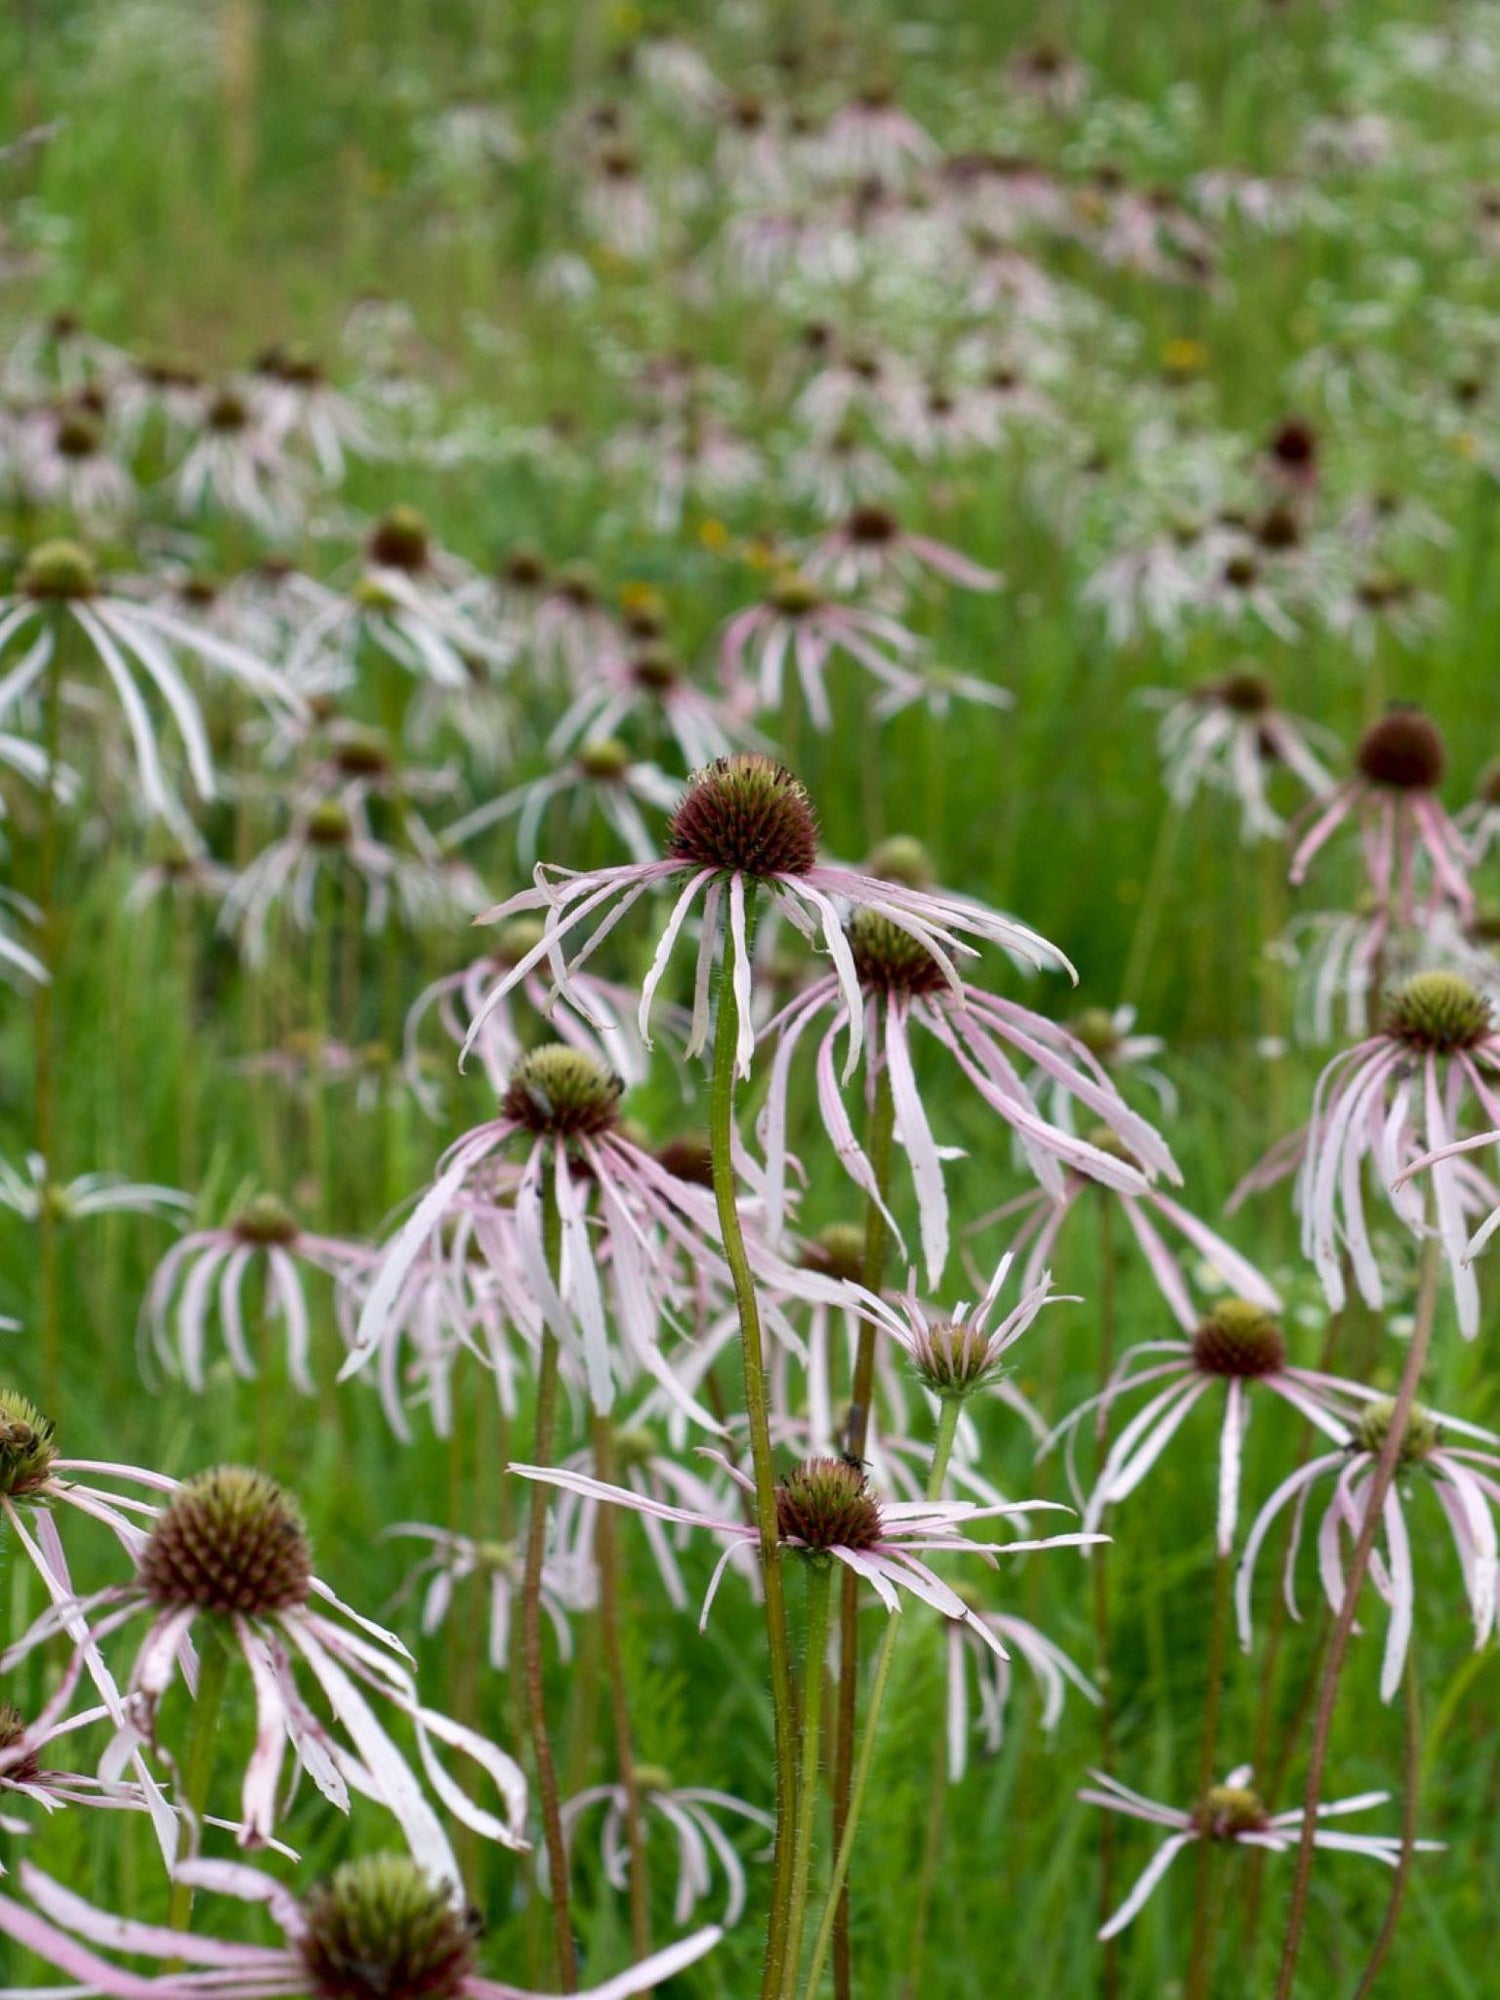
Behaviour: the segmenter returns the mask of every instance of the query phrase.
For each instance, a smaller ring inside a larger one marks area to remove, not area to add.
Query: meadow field
[[[15,0],[0,19],[0,1988],[232,2000],[489,2000],[565,1993],[819,2000],[1489,1997],[1500,1818],[1495,1652],[1500,1425],[1492,1226],[1500,1214],[1500,5],[1493,0],[1187,0],[680,5],[680,0]]]

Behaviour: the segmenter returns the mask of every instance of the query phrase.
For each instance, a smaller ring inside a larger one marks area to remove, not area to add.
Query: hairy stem
[[[190,1852],[196,1853],[201,1837],[202,1820],[208,1803],[230,1657],[228,1649],[206,1619],[200,1622],[199,1678],[180,1802],[189,1816]],[[194,1891],[189,1883],[173,1880],[168,1907],[168,1928],[185,1932],[190,1928]]]
[[[1420,1731],[1421,1722],[1415,1634],[1408,1643],[1403,1679],[1404,1687],[1403,1797],[1401,1846],[1387,1907],[1377,1939],[1353,2000],[1371,2000],[1377,1989],[1376,1984],[1395,1937],[1410,1876],[1416,1840],[1421,1784]]]
[[[41,922],[41,956],[47,976],[36,985],[34,1023],[36,1147],[43,1163],[40,1197],[40,1325],[44,1406],[54,1419],[60,1416],[61,1366],[60,1327],[60,1210],[52,1192],[60,1183],[56,1153],[56,1061],[54,997],[61,957],[60,920],[56,890],[60,819],[58,794],[63,676],[68,636],[78,628],[64,609],[55,621],[44,686],[44,733],[47,767],[42,803],[37,901]]]
[[[841,1582],[838,1708],[834,1765],[833,1834],[836,1849],[843,1833],[852,1779],[857,1712],[859,1653],[859,1579],[846,1569]],[[888,1248],[888,1229],[883,1205],[889,1194],[894,1126],[894,1103],[888,1072],[881,1066],[869,1115],[866,1151],[880,1198],[867,1199],[861,1277],[866,1290],[880,1293]],[[874,1382],[875,1328],[865,1319],[860,1326],[846,1432],[846,1450],[853,1458],[863,1458],[868,1435]],[[852,1954],[849,1932],[849,1888],[847,1882],[839,1902],[833,1945],[833,1978],[836,2000],[852,2000]]]
[[[1274,2000],[1290,2000],[1306,1917],[1318,1805],[1341,1672],[1354,1626],[1359,1598],[1382,1519],[1385,1500],[1395,1477],[1432,1335],[1440,1270],[1441,1243],[1434,1235],[1423,1242],[1415,1322],[1387,1434],[1367,1490],[1361,1527],[1348,1564],[1344,1593],[1330,1637],[1313,1731],[1288,1921]]]
[[[650,1955],[650,1905],[645,1828],[636,1770],[621,1635],[620,1608],[620,1567],[615,1509],[607,1506],[598,1508],[595,1532],[595,1559],[599,1577],[599,1615],[606,1675],[609,1685],[619,1782],[625,1798],[625,1819],[629,1857],[629,1903],[633,1954],[638,1960]],[[595,1414],[590,1427],[595,1476],[606,1485],[615,1483],[614,1431],[608,1417]]]
[[[550,1884],[556,1970],[565,1994],[577,1991],[577,1968],[571,1921],[567,1851],[562,1828],[555,1760],[547,1722],[543,1651],[542,1577],[545,1558],[550,1487],[537,1483],[531,1497],[523,1580],[522,1627],[523,1666],[529,1731],[533,1751]],[[545,1467],[553,1463],[560,1380],[560,1351],[556,1332],[544,1329],[539,1367],[532,1462]],[[556,1278],[561,1265],[561,1223],[554,1168],[543,1178],[544,1234],[548,1265]]]
[[[1216,1551],[1208,1658],[1208,1679],[1206,1688],[1197,1795],[1200,1801],[1206,1797],[1214,1781],[1230,1589],[1231,1561],[1228,1551]],[[1213,1955],[1213,1925],[1210,1920],[1212,1897],[1211,1890],[1212,1842],[1206,1839],[1198,1841],[1194,1921],[1186,1991],[1188,2000],[1207,2000]]]
[[[803,1991],[805,2000],[814,2000],[829,1947],[836,1915],[848,1871],[862,1806],[874,1758],[880,1718],[888,1686],[899,1625],[898,1617],[889,1618],[877,1658],[848,1810],[814,1946],[809,1976]],[[940,1498],[954,1444],[963,1403],[959,1397],[944,1397],[940,1407],[939,1425],[925,1495],[934,1501]]]
[[[1097,1547],[1089,1551],[1095,1648],[1095,1674],[1101,1697],[1099,1708],[1099,1768],[1104,1775],[1113,1776],[1115,1757],[1115,1705],[1110,1661],[1111,1631],[1108,1549]],[[1099,1300],[1098,1393],[1106,1391],[1113,1367],[1116,1341],[1116,1266],[1113,1197],[1102,1187],[1097,1194],[1097,1245]],[[1115,1908],[1117,1837],[1114,1814],[1105,1813],[1100,1831],[1100,1929]],[[1104,1945],[1100,1987],[1105,2000],[1116,2000],[1120,1990],[1119,1947],[1113,1936]],[[1102,1463],[1108,1419],[1107,1406],[1101,1404],[1095,1423],[1096,1458]]]
[[[832,1580],[832,1559],[825,1556],[806,1561],[807,1597],[807,1629],[802,1708],[801,1780],[798,1805],[793,1878],[782,1994],[784,2000],[795,2000],[798,1967],[800,1962],[811,1869],[811,1859],[817,1815],[820,1768],[820,1738]]]
[[[740,1330],[745,1395],[755,1491],[755,1516],[759,1537],[774,1724],[776,1824],[771,1901],[761,1988],[762,2000],[778,2000],[785,1959],[797,1793],[797,1738],[780,1544],[778,1540],[774,1465],[769,1424],[769,1399],[760,1311],[737,1204],[733,1159],[735,1061],[740,1013],[734,987],[735,941],[726,928],[723,973],[719,988],[710,1112],[710,1142],[714,1191],[723,1247],[733,1278]]]

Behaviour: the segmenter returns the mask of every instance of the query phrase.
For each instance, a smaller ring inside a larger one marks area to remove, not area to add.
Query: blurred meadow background
[[[0,21],[0,583],[60,536],[239,643],[297,627],[273,597],[287,566],[346,592],[375,519],[408,506],[471,582],[474,627],[499,634],[547,592],[718,692],[721,629],[854,503],[868,501],[1004,579],[982,591],[926,575],[899,607],[924,683],[886,719],[848,656],[829,668],[837,726],[822,732],[795,693],[755,718],[817,802],[826,852],[856,864],[895,834],[920,838],[943,885],[1016,914],[1072,958],[1080,984],[989,963],[984,978],[1059,1022],[1129,1006],[1173,1094],[1116,1078],[1173,1144],[1187,1203],[1275,1283],[1294,1359],[1322,1352],[1328,1315],[1282,1183],[1223,1215],[1240,1177],[1300,1123],[1332,1045],[1310,1018],[1305,912],[1358,908],[1355,849],[1330,849],[1303,890],[1229,785],[1168,796],[1157,695],[1251,674],[1306,719],[1334,776],[1389,701],[1421,702],[1446,733],[1445,804],[1463,807],[1500,749],[1495,511],[1500,460],[1500,7],[1488,4],[898,4],[558,5],[537,1],[14,0]],[[352,687],[320,682],[322,732],[282,741],[221,683],[202,686],[222,795],[174,829],[148,814],[117,706],[104,694],[66,714],[54,911],[40,928],[12,905],[6,929],[51,966],[52,1148],[37,1195],[37,984],[20,972],[0,1004],[0,1314],[4,1382],[44,1398],[46,1314],[60,1330],[61,1448],[183,1475],[223,1461],[260,1463],[301,1500],[321,1575],[413,1646],[426,1699],[515,1749],[516,1692],[484,1659],[485,1580],[459,1583],[456,1614],[424,1636],[407,1520],[514,1547],[527,1496],[502,1466],[527,1454],[528,1389],[505,1417],[476,1358],[459,1355],[446,1436],[414,1363],[406,1439],[396,1437],[372,1370],[335,1386],[347,1334],[326,1276],[307,1276],[313,1394],[297,1392],[274,1336],[244,1381],[211,1331],[201,1394],[142,1329],[148,1284],[175,1239],[269,1193],[340,1243],[382,1242],[449,1142],[495,1109],[484,1071],[425,1028],[409,1061],[405,1014],[424,988],[488,948],[467,919],[530,879],[513,817],[465,845],[448,881],[373,933],[349,878],[319,894],[309,929],[278,906],[256,963],[223,900],[345,725],[384,731],[382,755],[452,782],[387,794],[381,839],[430,829],[569,763],[548,740],[569,698],[554,676],[484,667],[455,707],[371,646]],[[1072,1997],[1101,1988],[1098,1812],[1074,1799],[1098,1753],[1098,1714],[1074,1693],[1051,1731],[1021,1662],[1002,1738],[947,1784],[941,1621],[912,1606],[854,1868],[853,1923],[861,1995],[987,1996],[1002,1982]],[[1420,1858],[1382,1991],[1488,1995],[1500,1788],[1492,1650],[1475,1652],[1456,1557],[1429,1498],[1420,1519],[1421,1830],[1448,1850]],[[1115,1771],[1151,1799],[1192,1800],[1204,1703],[1218,1431],[1201,1411],[1109,1522]],[[635,1521],[623,1519],[623,1635],[636,1755],[644,1764],[768,1807],[769,1730],[750,1593],[732,1573],[700,1638],[694,1610],[714,1553],[700,1536],[682,1554],[691,1607],[671,1607]],[[1117,1348],[1177,1331],[1146,1272],[1080,1214],[1052,1256],[1060,1304],[1015,1349],[1011,1379],[1052,1424],[1095,1388],[1100,1290],[1115,1283]],[[302,440],[285,492],[183,494],[181,464],[222,400],[315,367],[367,429],[330,468]],[[1296,1804],[1322,1611],[1306,1553],[1298,1624],[1283,1635],[1275,1678],[1230,1645],[1219,1768],[1254,1758],[1271,1805]],[[1027,1185],[1008,1136],[932,1046],[918,1051],[955,1214],[955,1249],[935,1298],[982,1290],[1005,1232],[963,1232]],[[167,1893],[145,1821],[72,1809],[5,1843],[106,1907],[161,1921]],[[1383,1870],[1320,1855],[1299,1993],[1350,1992],[1386,1903]],[[1290,1862],[1224,1854],[1215,1996],[1269,1993]],[[1378,1610],[1344,1677],[1327,1793],[1398,1789],[1400,1709],[1377,1698]],[[544,1984],[520,1859],[474,1840],[460,1850],[493,1976]],[[796,147],[860,94],[899,105],[926,143],[885,171],[798,178]],[[566,1791],[614,1774],[588,1616],[548,1680]],[[1063,1552],[979,1581],[1095,1673],[1088,1572]],[[1415,1258],[1386,1218],[1387,1312],[1344,1315],[1339,1372],[1391,1390],[1411,1319]],[[1118,1993],[1180,1991],[1193,1886],[1185,1860],[1121,1940]],[[1464,1344],[1445,1301],[1425,1402],[1497,1425],[1494,1309]],[[629,1921],[586,1822],[574,1858],[575,1927],[595,1978],[630,1959]],[[798,1231],[861,1219],[861,1196],[831,1165],[809,1070],[792,1087],[792,1144],[809,1169]],[[1067,1496],[1062,1464],[1003,1403],[982,1408],[985,1473],[1008,1495]],[[705,1079],[665,1048],[625,1103],[634,1130],[658,1146],[704,1127]],[[756,1838],[730,1830],[749,1872],[750,1914],[670,1992],[753,1993],[767,1873]],[[378,1808],[344,1821],[305,1783],[284,1830],[308,1879],[383,1835]],[[120,488],[32,475],[31,420],[80,406]],[[582,785],[542,816],[539,855],[590,869],[628,858]],[[35,901],[45,817],[37,784],[5,770],[0,881]],[[1268,1401],[1249,1430],[1241,1529],[1295,1459],[1297,1420]],[[68,1185],[93,1173],[185,1192],[180,1211],[91,1213]],[[0,1593],[11,1638],[43,1608],[41,1584],[6,1539]],[[644,708],[613,732],[677,784],[688,760]],[[613,977],[639,982],[657,932],[627,922],[605,953]],[[653,1941],[673,1936],[671,1837],[653,1852]],[[56,1672],[43,1651],[16,1668],[8,1698],[34,1711]],[[1146,1864],[1154,1831],[1120,1822],[1119,1882]],[[49,1306],[37,1204],[53,1201],[57,1269]],[[89,1588],[119,1567],[108,1537],[76,1559]],[[944,674],[1006,690],[1005,709],[945,688]],[[1259,1634],[1277,1593],[1275,1553],[1256,1578]],[[1499,877],[1480,867],[1476,954]],[[1272,768],[1272,801],[1289,820],[1301,794]],[[252,1729],[233,1688],[225,1740]],[[12,1984],[41,1977],[13,1948]]]

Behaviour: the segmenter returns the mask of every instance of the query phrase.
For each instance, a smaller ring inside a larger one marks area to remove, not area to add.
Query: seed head
[[[1276,553],[1297,547],[1302,539],[1301,528],[1296,514],[1290,506],[1278,505],[1268,509],[1260,519],[1256,527],[1256,538],[1261,548]]]
[[[0,1390],[0,1493],[14,1499],[21,1499],[45,1486],[57,1455],[54,1423],[25,1398],[12,1390]]]
[[[501,563],[500,574],[502,581],[515,588],[526,590],[538,590],[546,581],[548,570],[546,559],[539,551],[529,546],[523,545],[512,550]]]
[[[866,1550],[880,1541],[882,1530],[880,1510],[861,1467],[840,1457],[813,1457],[790,1470],[776,1487],[777,1532],[782,1541],[795,1539],[813,1551],[825,1551],[835,1547]]]
[[[619,782],[631,767],[632,758],[628,747],[617,738],[607,737],[585,741],[577,750],[575,760],[578,769],[584,777],[601,782]]]
[[[228,1228],[241,1243],[257,1247],[284,1246],[295,1241],[300,1232],[298,1223],[288,1208],[273,1195],[262,1194],[257,1196],[231,1220]]]
[[[1269,441],[1268,449],[1273,459],[1288,470],[1304,471],[1316,464],[1318,453],[1318,441],[1316,432],[1306,420],[1294,417],[1286,420],[1280,425]]]
[[[333,750],[332,761],[341,775],[349,777],[380,777],[392,772],[393,762],[389,743],[383,731],[359,726],[342,736]]]
[[[206,413],[206,423],[211,432],[234,433],[245,429],[249,421],[249,410],[244,398],[232,390],[225,389],[217,392],[211,400]]]
[[[1193,1363],[1200,1372],[1227,1377],[1253,1378],[1275,1373],[1286,1364],[1286,1343],[1281,1329],[1268,1311],[1244,1299],[1227,1299],[1218,1303],[1192,1334],[1191,1342]]]
[[[995,1377],[1000,1365],[991,1355],[989,1337],[972,1323],[961,1320],[945,1320],[926,1323],[916,1335],[912,1351],[915,1370],[926,1387],[941,1397],[963,1399]]]
[[[0,1703],[0,1787],[35,1784],[42,1774],[38,1757],[32,1751],[4,1762],[4,1753],[12,1752],[25,1735],[26,1723],[20,1712],[8,1703]]]
[[[918,939],[881,913],[862,907],[855,911],[846,929],[860,983],[868,991],[922,994],[941,989],[945,984],[943,972],[929,950]]]
[[[455,1907],[447,1887],[431,1882],[408,1855],[378,1854],[346,1862],[308,1894],[301,1909],[305,1927],[298,1946],[311,1991],[320,2000],[456,2000],[473,1969],[473,1934],[463,1912]]]
[[[1259,1795],[1248,1787],[1226,1786],[1211,1787],[1198,1809],[1197,1822],[1202,1833],[1212,1839],[1231,1840],[1246,1834],[1263,1831],[1270,1821]]]
[[[708,1134],[700,1132],[679,1134],[657,1148],[655,1158],[665,1170],[679,1180],[709,1188],[713,1186],[712,1152]]]
[[[597,607],[600,595],[598,574],[592,565],[586,562],[572,562],[558,571],[554,586],[557,594],[580,611]]]
[[[515,1064],[501,1104],[502,1115],[537,1136],[588,1137],[607,1133],[618,1125],[618,1105],[624,1089],[623,1080],[590,1055],[556,1042],[525,1053]]]
[[[1490,1002],[1463,977],[1445,970],[1430,970],[1411,976],[1396,992],[1389,1004],[1386,1033],[1423,1051],[1445,1054],[1475,1047],[1489,1035],[1493,1021]]]
[[[1394,704],[1361,738],[1356,754],[1357,768],[1369,782],[1401,791],[1432,791],[1441,783],[1447,761],[1444,740],[1436,724],[1419,708]]]
[[[1068,1023],[1069,1032],[1102,1064],[1108,1066],[1118,1055],[1123,1037],[1111,1010],[1096,1007],[1083,1010]]]
[[[1238,670],[1208,684],[1205,691],[1211,700],[1239,715],[1262,716],[1275,706],[1273,689],[1265,678],[1247,670]]]
[[[803,783],[773,758],[755,752],[722,757],[695,774],[672,816],[667,835],[667,854],[696,866],[743,873],[756,879],[782,875],[805,875],[816,865],[819,828],[816,813]]]
[[[309,811],[306,822],[306,838],[312,845],[326,847],[342,846],[349,842],[353,834],[353,825],[348,811],[338,799],[327,799],[317,802]]]
[[[769,601],[774,610],[784,617],[795,619],[806,616],[818,608],[823,602],[822,594],[814,583],[799,571],[789,569],[781,572],[773,578],[769,592]]]
[[[662,646],[651,646],[636,654],[631,663],[631,675],[637,685],[650,692],[664,693],[677,686],[682,677],[681,668],[671,653]]]
[[[72,601],[90,598],[96,594],[98,583],[96,567],[90,554],[76,542],[60,539],[41,544],[27,555],[18,583],[21,593],[35,600],[54,601]]]
[[[824,1227],[813,1241],[804,1246],[800,1259],[802,1267],[844,1282],[860,1281],[865,1269],[865,1230],[858,1224],[836,1223]]]
[[[230,1466],[210,1470],[187,1482],[160,1516],[140,1560],[139,1581],[150,1601],[163,1608],[180,1607],[221,1614],[265,1615],[302,1605],[309,1595],[312,1552],[299,1514],[274,1481],[254,1469]]]
[[[365,547],[370,561],[380,567],[415,573],[425,568],[430,558],[431,536],[425,519],[416,509],[398,504],[383,514],[372,529]]]
[[[100,418],[85,408],[75,407],[60,413],[55,432],[55,444],[59,454],[66,458],[81,459],[95,455],[101,448],[103,432]]]
[[[1419,1407],[1414,1407],[1408,1420],[1398,1459],[1399,1465],[1408,1466],[1426,1460],[1442,1443],[1441,1425],[1432,1415]],[[1354,1448],[1375,1457],[1381,1453],[1389,1435],[1396,1408],[1394,1399],[1386,1399],[1366,1406],[1354,1428]]]
[[[506,969],[518,963],[540,944],[544,935],[544,926],[540,919],[520,918],[507,923],[498,931],[493,957],[498,967]]]
[[[882,547],[899,538],[900,528],[898,518],[891,510],[875,505],[866,505],[854,508],[845,521],[844,531],[850,542],[863,547]]]
[[[879,879],[891,881],[916,890],[925,890],[932,886],[936,878],[929,852],[922,842],[910,835],[894,835],[879,843],[871,852],[866,861],[864,872]]]

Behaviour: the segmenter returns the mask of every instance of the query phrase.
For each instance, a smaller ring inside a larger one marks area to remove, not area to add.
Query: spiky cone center
[[[676,1179],[710,1189],[713,1185],[712,1149],[707,1133],[691,1132],[678,1135],[657,1147],[655,1156],[659,1165]]]
[[[256,1247],[287,1246],[295,1241],[300,1233],[296,1219],[283,1203],[274,1196],[263,1194],[257,1196],[231,1220],[230,1230],[240,1243]]]
[[[366,551],[369,560],[380,567],[414,573],[426,567],[431,554],[431,537],[425,518],[410,506],[399,505],[390,509],[379,518],[368,537]]]
[[[637,1789],[643,1793],[670,1793],[673,1789],[672,1775],[666,1767],[658,1764],[636,1763],[633,1768],[633,1775]]]
[[[324,800],[313,806],[306,820],[306,835],[310,843],[316,846],[331,847],[345,845],[351,840],[353,833],[352,819],[346,809],[338,800]]]
[[[779,1481],[775,1492],[778,1534],[783,1541],[795,1540],[811,1550],[824,1552],[836,1547],[858,1550],[873,1548],[883,1535],[880,1511],[861,1466],[839,1457],[814,1457],[796,1466]]]
[[[667,854],[694,867],[742,873],[753,878],[807,874],[816,866],[819,830],[816,812],[802,782],[772,757],[756,753],[745,753],[719,758],[693,776],[669,823]]]
[[[380,777],[389,774],[394,768],[389,742],[381,731],[370,729],[358,729],[341,738],[333,750],[332,761],[340,774],[349,777]]]
[[[1102,1064],[1108,1066],[1119,1054],[1122,1036],[1114,1016],[1107,1008],[1085,1008],[1068,1023],[1069,1033]]]
[[[54,1423],[26,1398],[8,1389],[0,1392],[0,1493],[14,1499],[24,1498],[45,1486],[57,1455]]]
[[[1401,791],[1432,791],[1441,783],[1446,764],[1445,739],[1432,719],[1416,707],[1395,706],[1366,730],[1355,753],[1359,772],[1371,783]]]
[[[1202,1373],[1235,1378],[1255,1378],[1278,1372],[1285,1364],[1287,1351],[1283,1331],[1269,1312],[1247,1300],[1230,1299],[1219,1302],[1191,1335],[1193,1365]]]
[[[1269,1816],[1258,1794],[1249,1788],[1225,1785],[1211,1788],[1198,1808],[1196,1819],[1200,1831],[1210,1839],[1233,1840],[1248,1834],[1262,1831],[1269,1825]]]
[[[548,573],[548,564],[539,551],[528,547],[514,549],[504,560],[500,569],[501,579],[513,588],[528,590],[538,589],[545,583]]]
[[[274,1481],[256,1470],[234,1466],[216,1468],[195,1477],[176,1494],[158,1520],[140,1560],[139,1582],[151,1602],[163,1608],[188,1608],[223,1615],[263,1616],[302,1605],[310,1594],[311,1549],[299,1514]]]
[[[38,1758],[32,1751],[5,1761],[4,1753],[12,1752],[24,1737],[26,1728],[25,1720],[18,1710],[8,1703],[0,1703],[0,1786],[35,1784],[42,1775]]]
[[[1492,1025],[1491,1003],[1466,979],[1445,970],[1430,970],[1416,974],[1398,989],[1389,1003],[1387,1033],[1425,1052],[1445,1054],[1478,1046],[1489,1036]]]
[[[1235,671],[1216,680],[1206,683],[1202,691],[1206,700],[1239,715],[1254,717],[1263,716],[1274,707],[1274,695],[1270,684],[1264,677],[1248,671]]]
[[[501,1106],[502,1115],[533,1135],[570,1138],[593,1137],[612,1131],[619,1124],[619,1105],[624,1089],[622,1079],[592,1056],[559,1043],[548,1044],[523,1055],[514,1066]]]
[[[449,1889],[428,1879],[416,1862],[406,1855],[378,1854],[343,1863],[327,1880],[315,1886],[301,1905],[304,1928],[298,1947],[312,1992],[322,2000],[456,2000],[474,1969],[474,1937],[463,1912],[454,1906]]]
[[[945,1320],[927,1323],[917,1334],[912,1351],[915,1370],[926,1387],[941,1397],[964,1398],[994,1377],[997,1365],[991,1355],[989,1337],[970,1322]]]
[[[865,1268],[865,1230],[858,1224],[836,1223],[824,1227],[813,1240],[804,1247],[799,1260],[802,1267],[840,1281],[849,1282],[862,1280]]]
[[[636,655],[631,664],[632,678],[638,686],[647,691],[660,694],[668,692],[678,685],[682,677],[678,663],[666,649],[659,647],[649,647]]]
[[[76,542],[59,539],[41,544],[28,555],[20,573],[19,588],[22,594],[35,600],[68,601],[88,599],[96,594],[98,583],[97,571],[91,554]]]
[[[768,595],[772,608],[783,617],[794,619],[805,617],[820,607],[824,600],[821,592],[816,585],[799,571],[788,570],[773,578]]]
[[[616,783],[622,780],[631,767],[632,759],[629,748],[617,738],[608,737],[588,740],[580,746],[575,757],[576,768],[587,779],[602,783]]]
[[[868,991],[883,993],[897,992],[913,995],[935,992],[945,986],[943,971],[930,952],[919,940],[880,912],[862,907],[854,911],[846,931],[861,985]]]
[[[249,409],[244,399],[234,391],[224,390],[215,394],[206,412],[206,422],[209,430],[220,433],[236,433],[246,428],[249,420]]]
[[[1271,456],[1279,463],[1289,468],[1304,468],[1315,463],[1318,455],[1318,439],[1313,427],[1304,420],[1292,417],[1281,424],[1270,440],[1269,449]]]
[[[1256,584],[1259,576],[1259,566],[1253,557],[1246,554],[1238,554],[1230,557],[1225,563],[1221,574],[1226,585],[1237,590],[1248,590]]]
[[[871,852],[865,864],[865,872],[878,879],[890,881],[917,890],[926,890],[932,886],[936,878],[930,854],[924,843],[911,835],[894,835],[880,842]]]
[[[1302,538],[1301,527],[1296,514],[1288,505],[1278,505],[1267,509],[1256,525],[1256,540],[1261,548],[1272,553],[1284,552],[1300,545]]]
[[[592,566],[586,563],[574,563],[565,566],[558,572],[555,585],[557,595],[579,610],[590,610],[597,606],[600,596],[598,575]]]
[[[900,529],[898,518],[891,510],[872,504],[854,508],[845,521],[845,533],[850,542],[863,547],[880,547],[888,545],[899,537]]]
[[[1419,1407],[1414,1407],[1409,1415],[1397,1462],[1404,1466],[1420,1463],[1430,1457],[1442,1442],[1441,1425],[1434,1416]],[[1394,1399],[1385,1399],[1368,1405],[1353,1428],[1354,1448],[1377,1458],[1385,1447],[1397,1408]]]
[[[100,419],[87,409],[75,408],[62,413],[59,417],[55,433],[55,446],[61,456],[73,459],[83,459],[97,454],[101,448],[103,433]]]

